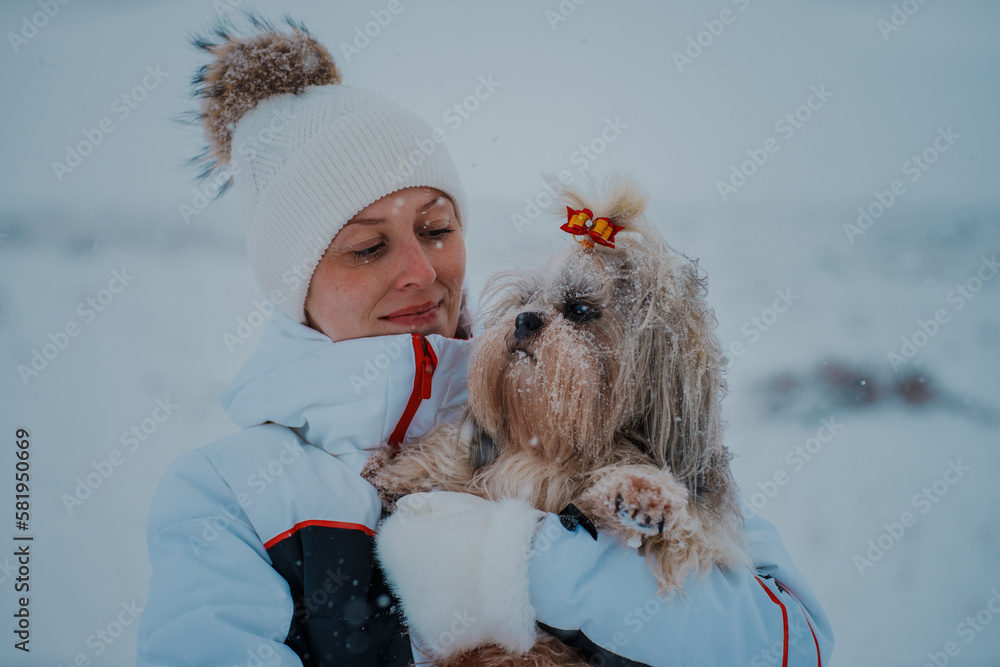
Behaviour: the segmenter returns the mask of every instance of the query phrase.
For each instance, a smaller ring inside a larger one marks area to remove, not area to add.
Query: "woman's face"
[[[457,330],[466,256],[463,236],[451,200],[439,190],[423,187],[410,187],[387,195],[362,210],[341,229],[322,257],[312,277],[305,303],[309,324],[335,341],[374,336],[405,333],[455,335]]]

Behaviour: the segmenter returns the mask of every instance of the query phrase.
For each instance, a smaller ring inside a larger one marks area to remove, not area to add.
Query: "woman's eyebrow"
[[[383,223],[387,220],[383,218],[365,218],[367,219],[352,220],[347,222],[344,226],[359,224],[364,225],[369,225]]]
[[[422,214],[426,212],[431,207],[438,204],[439,202],[443,203],[448,201],[447,197],[439,195],[426,203],[422,206],[418,208],[418,214]]]
[[[448,201],[447,197],[438,195],[421,206],[417,208],[418,214],[426,213],[427,210],[440,202],[444,203]],[[348,221],[345,225],[362,224],[369,225],[374,224],[385,223],[387,218],[365,218],[361,219]]]

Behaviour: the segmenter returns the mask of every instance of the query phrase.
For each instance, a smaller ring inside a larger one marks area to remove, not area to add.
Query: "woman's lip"
[[[382,317],[381,319],[390,319],[394,320],[398,318],[423,315],[440,306],[441,301],[430,301],[423,304],[399,310]]]

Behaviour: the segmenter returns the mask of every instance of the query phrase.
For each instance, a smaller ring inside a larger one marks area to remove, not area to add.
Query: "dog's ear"
[[[461,437],[467,440],[470,468],[473,472],[492,463],[498,456],[498,449],[494,440],[476,420],[470,409],[466,408],[462,418],[462,425],[460,431]]]
[[[728,460],[723,454],[720,402],[725,392],[723,352],[713,332],[715,317],[704,301],[706,290],[704,277],[700,275],[696,264],[678,253],[661,248],[655,254],[642,249],[635,255],[637,283],[641,283],[641,313],[627,341],[627,363],[618,382],[632,382],[648,390],[635,393],[629,412],[642,423],[639,427],[655,462],[668,468],[698,498],[713,494],[716,467],[724,468]]]

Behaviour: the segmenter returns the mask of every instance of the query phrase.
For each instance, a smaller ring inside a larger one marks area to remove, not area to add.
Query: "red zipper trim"
[[[400,420],[389,438],[388,443],[394,452],[398,449],[404,438],[407,430],[422,400],[430,398],[432,394],[432,377],[438,361],[432,346],[428,343],[425,337],[415,334],[411,334],[415,357],[415,366],[414,387],[403,414]]]
[[[818,644],[818,640],[813,629],[812,624],[809,619],[806,613],[804,608],[802,608],[803,615],[805,616],[813,638],[817,654],[817,663],[818,667],[822,667],[822,661]]]
[[[822,659],[818,643],[818,639],[808,614],[803,604],[792,594],[793,599],[795,599],[801,610],[813,637],[817,655],[817,663],[818,667],[822,667]],[[780,582],[775,581],[780,586]],[[785,590],[790,594],[792,592]]]
[[[771,600],[780,607],[782,613],[783,627],[783,646],[782,667],[787,667],[788,663],[789,634],[787,610],[785,606],[764,583],[760,578],[754,575],[757,581],[765,591]]]
[[[345,529],[359,530],[374,538],[374,531],[367,526],[358,523],[321,520],[306,520],[298,523],[290,529],[273,537],[264,544],[265,549],[268,550],[281,541],[289,537],[301,529],[310,526],[320,526]]]

